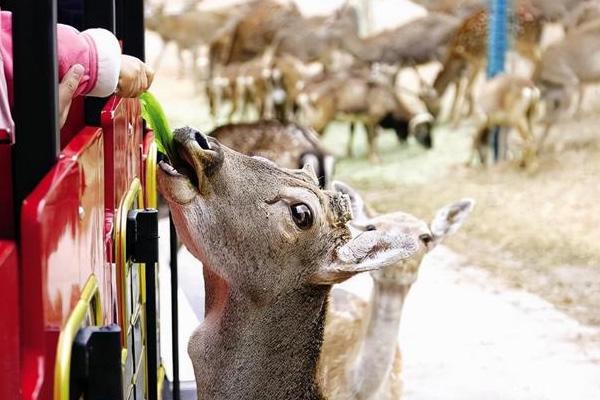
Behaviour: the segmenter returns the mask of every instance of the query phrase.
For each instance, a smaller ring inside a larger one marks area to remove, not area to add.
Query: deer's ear
[[[471,199],[464,199],[447,205],[438,210],[433,220],[432,220],[430,228],[436,242],[441,241],[446,236],[455,233],[464,223],[474,207],[475,201]]]
[[[332,190],[348,195],[350,200],[353,215],[352,224],[361,224],[366,222],[369,218],[367,214],[366,207],[364,201],[359,193],[354,189],[348,185],[340,181],[333,181],[332,184]]]
[[[358,273],[381,269],[397,263],[411,257],[417,253],[419,249],[418,242],[409,236],[391,236],[379,231],[365,231],[338,249],[332,262],[323,267],[312,276],[311,283],[329,285],[339,283]]]

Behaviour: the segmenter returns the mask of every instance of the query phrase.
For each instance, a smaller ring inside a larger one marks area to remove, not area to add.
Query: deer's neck
[[[248,296],[237,293],[215,274],[208,271],[205,275],[207,298],[207,317],[191,338],[188,351],[194,365],[199,399],[307,399],[322,399],[316,380],[317,364],[322,344],[326,305],[329,288],[308,288],[284,294],[266,305],[248,300]]]
[[[357,385],[353,390],[363,398],[369,398],[377,393],[382,388],[393,369],[396,355],[401,316],[404,300],[411,285],[403,285],[374,281],[374,286],[369,305],[368,315],[363,324],[363,340],[359,343],[355,353],[355,357],[351,363],[349,374],[350,381]]]

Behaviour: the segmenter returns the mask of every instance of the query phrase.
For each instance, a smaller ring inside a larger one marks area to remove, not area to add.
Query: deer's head
[[[168,202],[179,234],[187,248],[209,268],[224,279],[234,288],[262,301],[268,301],[286,292],[311,285],[328,285],[342,281],[359,272],[378,269],[395,264],[417,252],[421,246],[416,240],[403,234],[390,235],[382,231],[366,231],[353,237],[347,224],[351,217],[351,204],[344,193],[320,190],[313,169],[293,170],[283,169],[262,158],[245,156],[230,149],[190,128],[175,130],[174,138],[179,160],[161,161],[158,176],[159,189]]]
[[[454,233],[462,226],[474,207],[474,201],[470,199],[464,199],[447,205],[439,209],[430,224],[410,214],[402,212],[395,212],[373,216],[367,209],[359,193],[344,183],[338,182],[333,182],[333,189],[341,193],[347,194],[351,201],[354,218],[351,225],[355,234],[371,231],[380,231],[392,236],[404,236],[409,237],[417,244],[417,248],[412,257],[401,260],[393,266],[380,271],[373,271],[372,275],[375,280],[386,281],[396,284],[410,285],[416,281],[419,267],[425,255],[432,250],[447,236]]]

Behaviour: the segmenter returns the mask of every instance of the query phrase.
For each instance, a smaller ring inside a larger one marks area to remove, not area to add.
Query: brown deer
[[[412,66],[442,59],[447,46],[460,24],[460,19],[449,15],[438,13],[431,13],[393,29],[387,30],[372,36],[361,39],[356,36],[346,36],[344,42],[344,48],[364,63],[370,64],[375,63],[383,63],[393,65]]]
[[[249,11],[240,19],[236,22],[234,28],[227,31],[228,36],[220,38],[220,44],[211,50],[216,53],[211,55],[211,62],[224,65],[232,63],[246,62],[264,53],[266,49],[274,44],[276,35],[291,21],[302,18],[298,9],[292,4],[283,4],[274,0],[256,0],[249,3]]]
[[[385,268],[417,254],[421,245],[403,232],[393,236],[381,231],[367,231],[353,237],[347,224],[351,217],[350,203],[346,195],[319,189],[313,169],[295,170],[283,169],[262,158],[242,155],[190,128],[174,131],[174,147],[178,156],[159,163],[158,182],[160,191],[169,204],[179,236],[193,255],[202,261],[205,279],[205,319],[192,335],[187,349],[194,367],[199,399],[324,399],[317,375],[330,287],[358,273]]]
[[[457,90],[451,113],[455,118],[458,114],[459,92],[463,92],[471,111],[473,104],[472,95],[473,87],[477,77],[485,65],[487,46],[488,18],[488,9],[481,9],[466,19],[458,29],[450,44],[442,69],[435,79],[433,87],[436,96],[431,96],[425,99],[430,113],[437,118],[440,108],[440,99],[451,83],[456,82],[465,74],[467,78],[463,90]],[[539,59],[539,44],[541,37],[543,25],[543,17],[534,9],[522,5],[515,8],[516,49],[520,54],[536,63]]]
[[[207,11],[189,10],[171,14],[165,12],[165,4],[162,3],[151,9],[150,7],[145,19],[145,27],[149,30],[155,32],[160,36],[163,43],[160,51],[154,62],[154,68],[158,71],[167,43],[174,42],[177,46],[182,74],[185,68],[183,51],[189,51],[192,56],[192,72],[194,79],[197,75],[197,57],[201,46],[208,45],[218,37],[223,31],[227,31],[241,14],[242,7],[233,7]]]
[[[241,119],[247,115],[248,107],[252,103],[255,107],[259,117],[264,117],[266,108],[267,97],[271,89],[269,77],[271,73],[270,60],[270,55],[264,55],[263,57],[240,63],[233,63],[215,68],[206,85],[206,93],[209,105],[209,109],[214,121],[217,120],[218,112],[222,107],[225,101],[230,100],[231,107],[226,121],[231,122],[238,111]]]
[[[490,129],[494,127],[500,127],[515,128],[523,142],[522,156],[520,162],[523,167],[534,169],[537,163],[535,158],[537,152],[533,128],[533,120],[536,115],[540,98],[540,91],[531,80],[511,74],[501,74],[485,82],[475,103],[476,127],[473,145],[473,158],[478,157],[482,164],[486,164],[489,147],[488,140]]]
[[[209,133],[210,137],[217,139],[220,143],[234,150],[246,155],[263,157],[274,162],[279,166],[284,168],[295,169],[310,165],[316,173],[322,188],[328,188],[331,182],[335,160],[321,145],[314,131],[294,123],[285,123],[275,120],[265,120],[251,123],[231,124],[218,127]]]
[[[350,196],[354,218],[350,224],[357,232],[372,231],[381,231],[393,234],[401,233],[412,237],[419,245],[418,254],[384,270],[371,272],[374,287],[368,302],[342,289],[333,288],[325,329],[325,337],[319,367],[324,392],[328,399],[357,399],[398,400],[402,397],[401,356],[398,339],[402,312],[406,296],[417,278],[419,269],[424,257],[447,236],[456,232],[465,221],[473,209],[473,200],[465,199],[440,208],[430,224],[405,212],[394,212],[387,214],[377,215],[367,210],[360,195],[345,184],[333,182],[334,189]]]
[[[323,82],[319,82],[308,86],[299,98],[299,102],[302,113],[302,122],[314,128],[321,136],[331,121],[339,119],[351,122],[350,139],[348,143],[348,154],[351,155],[354,123],[363,123],[367,132],[368,146],[368,157],[373,163],[378,161],[376,146],[377,130],[378,126],[394,129],[399,139],[404,142],[411,133],[426,148],[432,148],[431,131],[433,120],[422,120],[411,126],[414,130],[409,132],[409,126],[411,119],[417,114],[410,110],[396,95],[393,88],[389,85],[371,81],[360,72],[349,74],[339,74],[325,78]]]
[[[588,84],[600,82],[600,59],[598,55],[600,51],[600,18],[584,24],[570,31],[562,41],[548,47],[543,53],[534,73],[533,78],[540,88],[546,110],[546,116],[550,124],[560,112],[569,108],[572,95],[579,92],[576,109],[578,109],[582,101],[584,87]]]

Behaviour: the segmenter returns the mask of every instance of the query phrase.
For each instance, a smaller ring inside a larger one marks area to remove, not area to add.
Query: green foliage
[[[160,104],[154,96],[149,92],[145,92],[140,96],[140,100],[142,108],[142,115],[150,127],[154,132],[158,150],[159,151],[167,155],[168,159],[174,160],[176,156],[173,140],[173,134],[169,126],[163,110]]]

